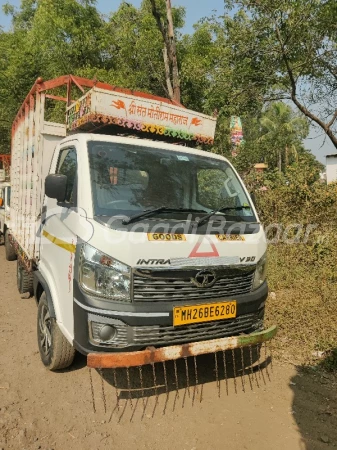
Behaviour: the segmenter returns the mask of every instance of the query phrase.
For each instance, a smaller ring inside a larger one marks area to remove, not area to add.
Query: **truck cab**
[[[39,274],[49,286],[61,332],[83,353],[102,351],[140,350],[152,345],[166,345],[196,341],[204,337],[209,339],[262,329],[265,302],[267,297],[266,268],[266,243],[263,229],[248,193],[234,168],[224,157],[194,149],[144,140],[89,134],[78,134],[65,139],[57,146],[46,181],[45,216],[42,229],[39,268]]]

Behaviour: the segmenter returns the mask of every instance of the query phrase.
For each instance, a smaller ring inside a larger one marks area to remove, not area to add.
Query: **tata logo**
[[[194,278],[191,278],[191,282],[195,285],[200,288],[209,288],[213,286],[217,280],[216,275],[214,272],[207,270],[202,270],[196,274]]]

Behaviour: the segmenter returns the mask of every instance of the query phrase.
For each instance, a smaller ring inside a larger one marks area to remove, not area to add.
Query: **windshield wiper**
[[[125,225],[132,223],[139,220],[139,219],[149,217],[155,214],[163,212],[167,212],[196,213],[204,213],[207,211],[202,210],[187,208],[171,208],[163,206],[150,210],[145,210],[140,213],[134,215],[126,218],[121,222]]]
[[[197,221],[197,227],[198,227],[204,223],[214,215],[220,212],[224,212],[232,210],[238,211],[246,209],[251,209],[251,207],[247,205],[243,206],[233,207],[223,207],[212,211],[201,218]]]

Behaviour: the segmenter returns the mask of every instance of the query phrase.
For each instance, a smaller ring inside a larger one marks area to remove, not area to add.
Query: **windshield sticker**
[[[163,233],[149,233],[147,234],[149,242],[150,241],[168,242],[177,241],[186,241],[186,238],[184,234]]]
[[[216,237],[219,241],[245,241],[245,237],[241,235],[231,235],[221,234],[217,234]]]
[[[205,257],[219,257],[219,254],[214,243],[208,237],[204,237],[200,239],[199,240],[197,244],[194,248],[189,256],[189,258]],[[200,251],[199,250],[202,245],[202,247]]]
[[[186,156],[181,155],[177,155],[177,159],[181,161],[189,161],[189,158]]]

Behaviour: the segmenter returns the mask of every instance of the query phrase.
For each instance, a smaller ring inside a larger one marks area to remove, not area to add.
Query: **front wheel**
[[[62,334],[56,322],[56,319],[51,317],[49,308],[45,292],[43,292],[40,298],[38,308],[37,330],[39,351],[41,359],[46,368],[52,371],[63,369],[68,367],[72,364],[75,354],[75,350],[73,347]]]

